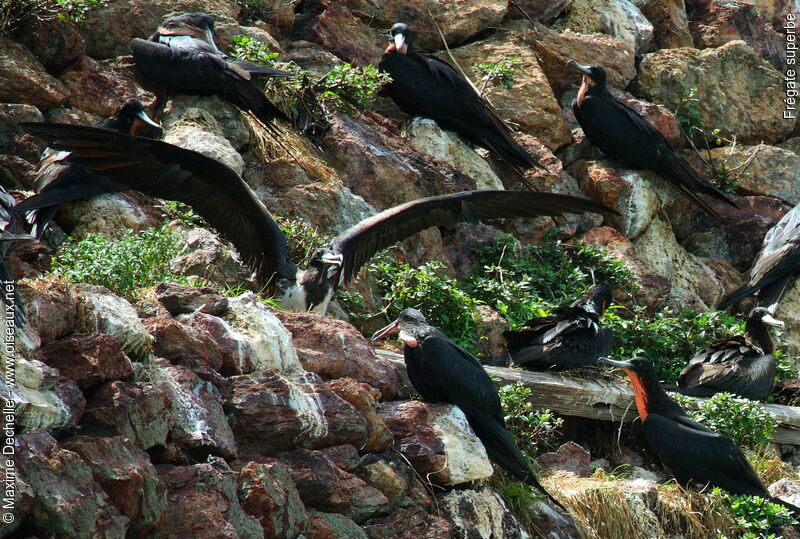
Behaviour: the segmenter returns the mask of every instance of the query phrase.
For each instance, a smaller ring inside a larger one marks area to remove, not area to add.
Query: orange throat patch
[[[579,90],[577,97],[577,103],[580,108],[583,102],[590,87],[590,79],[587,75],[583,75],[582,84]]]
[[[635,400],[638,412],[642,421],[646,419],[648,415],[648,396],[642,381],[639,377],[638,374],[630,370],[624,369],[628,375],[634,392]]]

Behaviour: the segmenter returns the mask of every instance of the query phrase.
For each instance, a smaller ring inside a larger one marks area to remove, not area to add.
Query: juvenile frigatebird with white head
[[[238,174],[224,164],[196,152],[162,142],[95,128],[42,123],[21,123],[21,127],[30,133],[45,140],[54,148],[72,152],[69,161],[94,169],[122,187],[137,190],[151,196],[184,202],[230,240],[239,251],[245,263],[253,267],[260,282],[285,290],[283,301],[288,307],[324,313],[337,287],[355,277],[361,267],[376,253],[425,229],[436,226],[453,227],[459,222],[520,217],[559,216],[565,213],[616,213],[612,209],[587,199],[561,194],[510,191],[469,191],[420,199],[391,208],[363,220],[335,238],[328,249],[321,249],[314,254],[307,270],[299,270],[290,259],[285,236],[269,212]]]

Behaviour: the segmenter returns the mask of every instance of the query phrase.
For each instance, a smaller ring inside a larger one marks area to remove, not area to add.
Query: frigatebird
[[[423,314],[414,308],[403,309],[395,321],[372,335],[373,342],[397,333],[404,344],[404,357],[410,382],[425,402],[436,404],[451,404],[459,407],[477,436],[483,444],[490,459],[517,478],[547,493],[539,483],[525,458],[517,447],[506,427],[503,410],[497,388],[477,358],[454,343],[438,329],[428,324]]]
[[[635,394],[635,402],[640,416],[633,423],[634,432],[644,446],[652,460],[676,478],[678,482],[686,486],[693,485],[720,487],[732,494],[758,496],[786,506],[796,514],[798,508],[770,495],[737,445],[729,438],[713,432],[699,422],[692,420],[674,400],[670,398],[660,385],[656,371],[647,359],[639,357],[626,361],[616,361],[601,357],[598,362],[623,369],[628,375]]]
[[[442,129],[454,131],[473,144],[491,151],[519,171],[537,166],[541,167],[537,160],[517,143],[509,129],[477,92],[467,79],[448,63],[415,47],[411,41],[411,30],[407,24],[397,23],[391,27],[390,36],[393,42],[386,50],[379,63],[378,69],[389,74],[393,81],[387,85],[389,95],[401,110],[412,116],[420,116],[433,119]]]
[[[599,65],[584,66],[570,60],[567,65],[583,74],[581,88],[571,106],[577,120],[589,140],[609,157],[633,168],[653,171],[667,181],[672,187],[698,205],[709,215],[722,224],[725,220],[706,202],[699,195],[704,194],[738,208],[736,204],[698,174],[685,159],[676,154],[663,136],[636,112],[618,100],[608,91],[606,71]]]
[[[68,160],[97,171],[121,187],[140,191],[150,196],[184,202],[230,240],[239,251],[245,263],[253,267],[260,282],[285,290],[282,301],[287,308],[324,313],[338,286],[349,281],[374,254],[427,228],[435,226],[451,227],[460,222],[517,217],[558,216],[565,212],[575,213],[592,212],[617,213],[613,209],[586,199],[559,194],[511,191],[469,191],[415,200],[386,210],[362,221],[336,237],[328,248],[316,250],[306,271],[299,270],[290,259],[284,235],[270,213],[236,172],[219,162],[196,152],[159,141],[97,128],[46,123],[20,123],[22,128],[57,149],[72,152]]]
[[[576,301],[569,306],[557,307],[551,316],[535,318],[525,323],[526,329],[515,331],[506,331],[502,334],[508,344],[509,354],[514,365],[534,370],[565,369],[596,364],[597,358],[610,354],[613,341],[611,330],[601,327],[600,319],[612,300],[610,289],[603,284],[591,288],[585,297]]]
[[[37,239],[41,238],[58,210],[62,204],[90,197],[102,193],[120,191],[119,186],[105,179],[103,175],[79,165],[67,162],[69,152],[61,152],[46,148],[42,155],[34,186],[37,195],[29,198],[17,205],[17,212],[29,212],[28,219],[33,225],[32,233]],[[160,131],[161,126],[148,117],[142,104],[138,99],[128,98],[113,115],[92,125],[96,127],[112,129],[121,133],[136,134],[142,123]]]
[[[8,311],[13,309],[15,322],[19,327],[25,323],[24,313],[15,288],[10,291],[7,285],[13,282],[11,275],[5,263],[5,256],[13,241],[32,239],[30,235],[18,233],[19,213],[15,206],[16,200],[0,185],[0,285],[2,301]],[[8,320],[9,318],[6,314],[3,319]]]
[[[137,66],[146,77],[169,88],[192,94],[205,95],[217,95],[240,108],[251,112],[268,127],[275,118],[287,119],[285,115],[267,99],[265,95],[250,80],[254,77],[287,77],[292,75],[288,72],[250,62],[230,59],[224,56],[215,45],[213,38],[213,17],[204,13],[191,13],[167,18],[158,30],[146,41],[135,37],[131,42],[130,47]]]
[[[746,284],[726,296],[720,303],[718,308],[723,309],[732,303],[758,291],[758,305],[769,309],[771,313],[775,313],[780,299],[794,277],[800,274],[800,204],[790,211],[774,226],[767,232],[760,251],[756,256],[749,273],[749,279]]]
[[[774,353],[775,345],[767,326],[784,327],[784,322],[774,319],[769,310],[758,306],[750,312],[745,327],[745,334],[715,341],[701,353],[695,356],[681,372],[678,381],[678,391],[683,394],[701,397],[707,397],[719,392],[726,391],[750,399],[761,399],[767,396],[773,387],[776,370]]]

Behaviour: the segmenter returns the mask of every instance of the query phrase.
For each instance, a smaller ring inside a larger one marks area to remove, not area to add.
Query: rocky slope
[[[583,216],[557,219],[558,237],[604,247],[622,259],[642,286],[632,297],[617,291],[618,300],[629,306],[710,309],[742,280],[767,230],[800,200],[798,127],[784,116],[784,27],[793,1],[743,3],[718,0],[471,0],[447,2],[428,0],[319,0],[244,2],[223,0],[108,0],[79,22],[27,19],[0,41],[0,183],[21,198],[31,193],[41,144],[15,127],[21,121],[88,123],[108,115],[127,97],[138,97],[164,127],[164,140],[216,158],[239,172],[272,212],[302,219],[325,233],[337,233],[375,212],[415,198],[470,189],[516,187],[519,181],[503,164],[482,156],[428,120],[406,120],[388,100],[379,96],[371,110],[332,114],[319,152],[288,130],[284,144],[275,144],[235,108],[216,98],[167,94],[140,77],[127,54],[130,38],[148,36],[168,12],[201,10],[215,15],[221,48],[228,48],[234,35],[248,35],[314,74],[341,62],[376,63],[386,43],[380,33],[399,20],[413,24],[419,45],[451,56],[477,81],[476,63],[519,59],[511,88],[490,84],[485,94],[548,170],[531,172],[528,180],[542,190],[588,196],[619,209],[620,217]],[[197,277],[207,288],[161,283],[128,300],[100,286],[69,283],[51,271],[49,247],[35,241],[16,244],[8,257],[29,321],[16,335],[16,362],[1,364],[16,379],[0,381],[0,392],[16,402],[15,466],[0,465],[17,479],[15,520],[0,527],[0,536],[117,537],[290,537],[325,538],[667,536],[703,537],[715,524],[684,516],[704,511],[702,497],[659,490],[652,474],[610,483],[588,474],[589,453],[568,447],[542,466],[558,472],[546,482],[573,511],[574,522],[540,501],[535,526],[526,530],[488,479],[494,470],[457,409],[409,400],[409,387],[393,364],[378,357],[359,331],[343,319],[269,309],[250,292],[228,298],[224,287],[256,288],[248,272],[223,238],[191,221],[173,220],[180,251],[169,264],[175,273]],[[651,173],[619,169],[586,141],[569,109],[579,78],[564,66],[568,59],[604,65],[621,99],[643,114],[702,171],[704,166],[688,147],[675,110],[685,110],[692,88],[699,99],[689,102],[710,137],[737,142],[711,151],[714,162],[734,172],[738,210],[712,202],[728,223],[722,227],[680,198]],[[133,193],[100,196],[64,209],[56,221],[74,239],[96,233],[113,238],[162,225],[165,206]],[[499,231],[469,224],[448,235],[434,229],[401,246],[397,255],[414,265],[434,260],[455,276],[474,246]],[[800,352],[800,286],[797,282],[780,307],[792,356]],[[553,224],[545,220],[503,225],[522,242],[538,241]],[[371,282],[364,278],[356,287],[373,302]],[[621,510],[592,513],[592,508],[607,505]],[[626,460],[643,467],[641,456],[628,454]]]

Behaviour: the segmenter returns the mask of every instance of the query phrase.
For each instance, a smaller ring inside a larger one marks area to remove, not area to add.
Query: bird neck
[[[644,421],[650,413],[657,413],[663,415],[667,415],[673,413],[685,414],[678,404],[673,401],[664,390],[659,382],[655,372],[643,374],[630,370],[625,369],[628,375],[634,392],[635,401],[640,418]]]
[[[757,345],[767,354],[774,354],[776,346],[768,328],[764,323],[759,320],[747,320],[745,327],[745,332],[747,336],[753,343]]]

